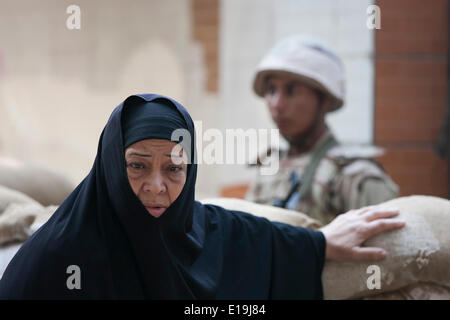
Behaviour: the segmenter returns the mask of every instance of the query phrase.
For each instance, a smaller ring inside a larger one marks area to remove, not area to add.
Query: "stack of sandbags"
[[[56,206],[49,206],[45,207],[19,191],[9,189],[3,186],[0,186],[0,246],[4,246],[12,243],[25,241],[36,229],[46,221],[57,208]]]
[[[400,209],[400,218],[406,221],[406,225],[403,229],[382,233],[368,240],[362,245],[373,247],[381,247],[387,250],[388,255],[386,259],[374,262],[326,262],[322,275],[324,294],[325,299],[450,299],[450,200],[426,196],[410,196],[396,199],[386,202],[381,205]],[[304,227],[311,225],[311,219],[302,213],[267,206],[257,205],[243,200],[222,198],[220,199],[206,199],[201,202],[215,204],[231,210],[238,210],[247,212],[273,220]],[[373,266],[379,270],[379,288],[372,286],[375,274]],[[278,216],[281,211],[282,215]]]
[[[52,205],[60,205],[74,189],[73,183],[65,176],[53,170],[35,164],[23,162],[16,159],[8,158],[0,158],[0,185],[15,190],[22,192],[45,206]]]

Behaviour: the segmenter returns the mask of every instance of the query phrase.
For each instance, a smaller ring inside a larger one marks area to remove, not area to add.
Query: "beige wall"
[[[187,105],[193,117],[201,115],[210,116],[203,106],[214,104],[214,97],[204,93],[204,71],[201,48],[191,39],[190,2],[177,0],[113,1],[31,1],[1,0],[0,12],[0,155],[18,158],[42,164],[67,173],[76,184],[86,176],[93,163],[100,134],[113,108],[130,94],[151,92],[165,94]],[[65,8],[75,3],[81,8],[81,30],[70,30],[65,26],[68,15]]]

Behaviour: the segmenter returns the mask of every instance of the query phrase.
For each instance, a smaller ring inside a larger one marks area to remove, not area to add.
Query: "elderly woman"
[[[217,206],[200,204],[194,200],[196,176],[194,126],[188,113],[177,101],[158,95],[136,95],[128,98],[114,110],[100,138],[97,156],[89,174],[71,194],[43,227],[38,230],[21,248],[9,265],[0,283],[0,298],[7,299],[281,299],[322,299],[321,273],[325,259],[382,259],[387,252],[379,248],[363,248],[358,246],[368,238],[380,232],[402,227],[404,223],[391,218],[399,213],[395,210],[375,207],[365,208],[342,215],[331,224],[318,231],[272,222],[243,212],[229,211]],[[192,139],[174,140],[173,132],[178,129],[186,129]],[[80,279],[71,284],[75,272]]]

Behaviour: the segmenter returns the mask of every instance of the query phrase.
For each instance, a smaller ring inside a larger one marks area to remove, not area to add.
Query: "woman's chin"
[[[161,216],[165,211],[168,208],[162,207],[146,207],[147,211],[154,217],[157,218]]]

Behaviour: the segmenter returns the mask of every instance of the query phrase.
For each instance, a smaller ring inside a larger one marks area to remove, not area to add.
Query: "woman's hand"
[[[360,247],[360,245],[368,239],[382,232],[402,228],[406,223],[398,219],[391,219],[399,214],[399,209],[388,208],[379,206],[370,206],[356,210],[352,210],[344,214],[339,215],[329,224],[320,229],[326,237],[326,259],[339,261],[352,260],[379,260],[385,258],[387,252],[381,248]]]

